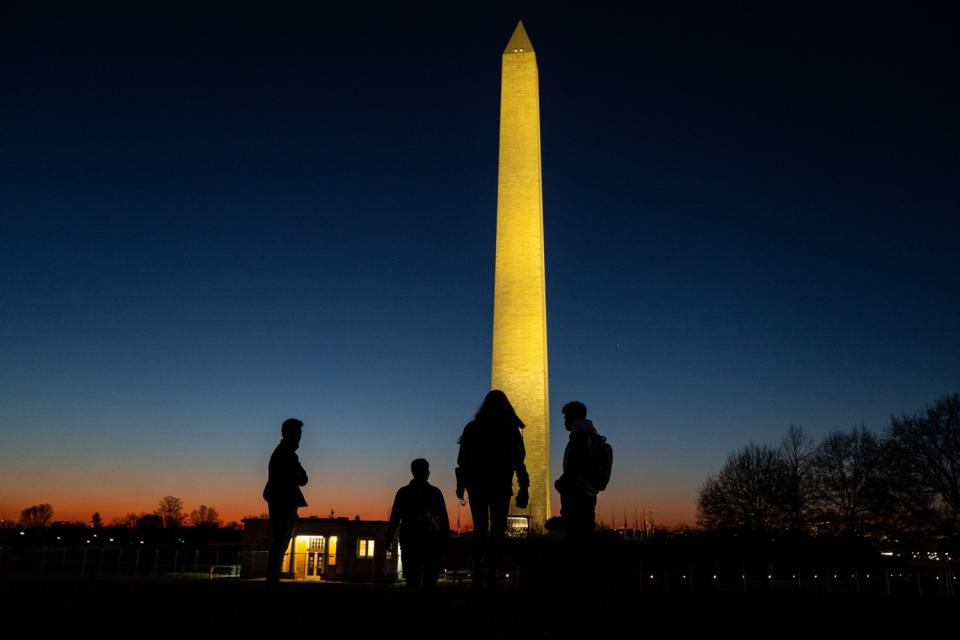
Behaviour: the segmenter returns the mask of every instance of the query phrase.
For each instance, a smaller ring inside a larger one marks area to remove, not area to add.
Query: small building
[[[383,547],[388,524],[384,521],[351,520],[345,517],[331,518],[306,517],[299,519],[281,566],[281,578],[305,581],[397,582],[398,576],[399,555]],[[265,577],[271,533],[270,521],[265,518],[245,518],[241,557],[242,561],[241,576],[249,578]]]

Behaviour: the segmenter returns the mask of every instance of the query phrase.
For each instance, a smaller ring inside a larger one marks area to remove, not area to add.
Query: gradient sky
[[[917,411],[946,393],[960,391],[960,196],[958,15],[944,4],[903,3],[896,9],[815,7],[785,13],[767,3],[727,5],[712,2],[619,10],[583,6],[563,12],[520,4],[478,12],[415,3],[393,11],[285,8],[169,14],[135,12],[29,13],[9,4],[0,15],[0,515],[15,519],[23,507],[49,501],[61,520],[153,509],[164,494],[213,506],[228,520],[266,510],[259,496],[282,419],[295,415],[306,423],[300,456],[311,477],[302,514],[384,517],[413,457],[426,456],[453,512],[456,439],[488,388],[491,350],[500,55],[519,17],[524,18],[540,67],[553,477],[558,474],[566,437],[559,409],[566,400],[581,399],[616,451],[613,480],[600,499],[599,515],[652,508],[658,523],[694,522],[696,489],[730,452],[751,440],[776,443],[793,422],[817,436],[861,424],[881,430],[891,414]]]

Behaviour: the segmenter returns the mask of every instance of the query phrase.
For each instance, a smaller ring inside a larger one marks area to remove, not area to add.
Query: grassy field
[[[608,589],[545,588],[478,593],[459,587],[444,587],[433,593],[411,593],[399,586],[289,583],[271,589],[260,581],[118,580],[6,580],[0,581],[0,599],[5,613],[2,628],[6,637],[28,636],[49,638],[166,636],[171,637],[220,637],[223,633],[246,637],[337,637],[554,638],[644,638],[717,637],[766,638],[887,638],[928,639],[960,637],[960,604],[955,598],[821,597],[804,594],[657,594]]]

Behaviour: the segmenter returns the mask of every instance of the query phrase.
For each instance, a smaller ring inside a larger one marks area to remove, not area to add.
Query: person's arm
[[[438,488],[435,488],[435,510],[439,517],[442,533],[445,536],[449,536],[450,530],[449,519],[442,491]]]
[[[459,501],[464,499],[465,486],[462,469],[459,465],[455,470],[456,482],[456,495]]]
[[[518,428],[514,439],[513,450],[514,470],[516,474],[519,486],[522,489],[529,487],[529,476],[525,466],[525,448],[522,436]]]
[[[569,439],[565,447],[561,469],[561,473],[554,484],[555,489],[561,494],[565,493],[569,487],[568,470],[570,447]]]
[[[291,467],[296,482],[298,486],[305,486],[308,482],[308,478],[305,470],[300,463],[297,454],[293,452],[292,457],[292,462]]]
[[[456,495],[459,500],[463,500],[467,478],[465,466],[469,452],[470,443],[468,437],[468,428],[465,428],[461,436],[458,441],[459,445],[457,464],[455,471],[456,483]]]
[[[402,489],[397,492],[391,509],[390,518],[385,536],[385,549],[389,550],[392,546],[395,535],[400,523],[401,515]]]
[[[525,448],[521,432],[518,427],[515,434],[513,448],[514,470],[516,474],[519,487],[516,498],[516,503],[517,507],[523,509],[528,506],[529,498],[529,476],[525,466]]]

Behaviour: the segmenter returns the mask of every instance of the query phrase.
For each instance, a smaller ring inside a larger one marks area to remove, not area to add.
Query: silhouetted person
[[[596,446],[593,442],[594,436],[599,437],[593,423],[586,418],[587,407],[581,402],[573,401],[564,405],[562,409],[565,427],[570,433],[563,460],[563,473],[554,484],[561,497],[561,517],[569,540],[581,540],[589,536],[595,526],[595,513],[598,490],[591,483],[590,474],[592,466],[591,447]]]
[[[474,556],[473,585],[481,588],[485,577],[488,587],[495,587],[505,531],[510,499],[513,493],[513,477],[516,472],[519,488],[515,503],[520,508],[525,508],[528,501],[529,478],[525,466],[525,450],[521,430],[524,426],[503,391],[493,389],[486,396],[473,421],[467,424],[459,440],[460,447],[456,472],[458,499],[463,500],[464,490],[468,493],[474,528],[473,535],[473,552]]]
[[[447,512],[442,492],[436,487],[428,483],[429,465],[427,460],[419,458],[412,461],[411,468],[413,479],[396,493],[386,534],[386,549],[391,548],[398,527],[404,577],[408,588],[429,588],[435,586],[441,568],[443,549],[449,536],[449,525]]]
[[[303,423],[299,420],[291,418],[282,423],[282,439],[275,449],[269,461],[268,480],[263,492],[263,498],[268,502],[272,533],[268,557],[267,578],[268,583],[278,583],[283,557],[292,535],[297,519],[297,508],[307,505],[300,487],[306,485],[308,481],[307,475],[300,463],[296,453],[302,436]]]

